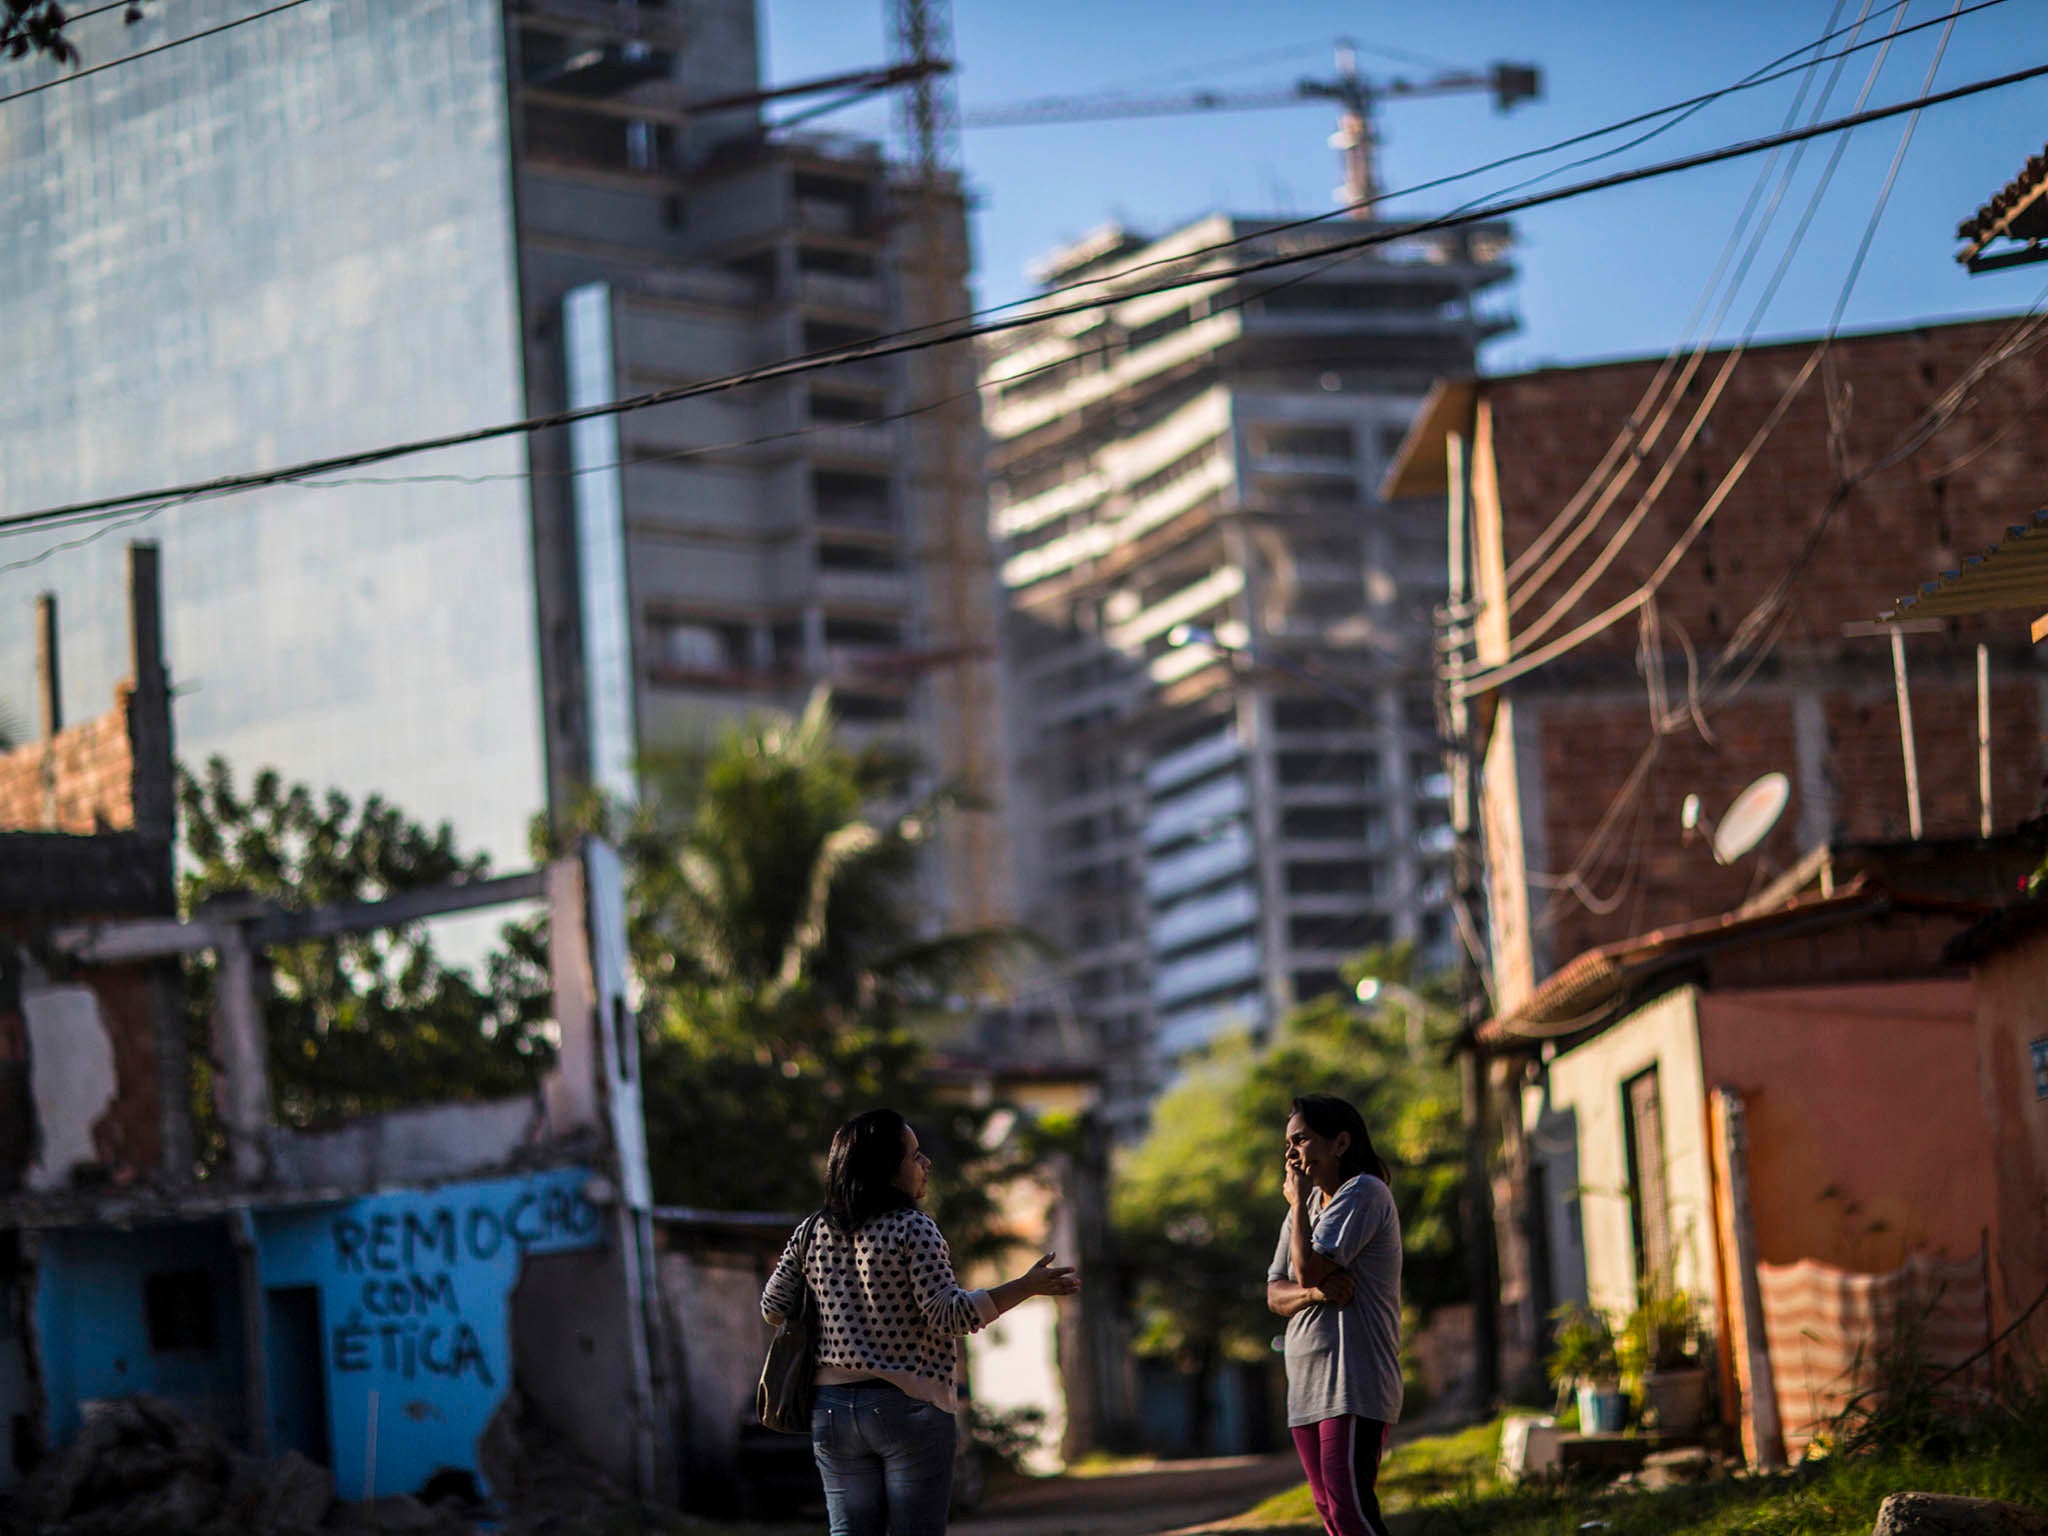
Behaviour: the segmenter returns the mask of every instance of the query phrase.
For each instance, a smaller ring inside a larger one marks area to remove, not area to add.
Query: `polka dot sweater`
[[[802,1272],[816,1304],[814,1327],[820,1385],[879,1377],[950,1412],[956,1410],[957,1337],[980,1330],[998,1314],[987,1291],[962,1289],[955,1279],[948,1246],[935,1221],[924,1211],[907,1207],[875,1217],[850,1237],[824,1217],[816,1222]],[[787,1245],[760,1298],[764,1316],[776,1323],[799,1303],[800,1226]]]

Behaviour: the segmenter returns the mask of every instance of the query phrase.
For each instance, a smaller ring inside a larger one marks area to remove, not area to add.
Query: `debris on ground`
[[[1880,1508],[1872,1536],[2048,1536],[2048,1511],[1987,1499],[1909,1492],[1887,1496]]]
[[[470,1536],[485,1519],[504,1536],[588,1536],[645,1529],[650,1515],[637,1500],[567,1450],[563,1439],[514,1392],[495,1415],[478,1448],[480,1467],[494,1495],[487,1504],[468,1473],[442,1474],[416,1492],[353,1502],[336,1500],[331,1472],[295,1451],[264,1459],[233,1450],[219,1432],[154,1397],[140,1395],[94,1404],[72,1444],[46,1457],[10,1499],[0,1502],[0,1536],[360,1536]]]

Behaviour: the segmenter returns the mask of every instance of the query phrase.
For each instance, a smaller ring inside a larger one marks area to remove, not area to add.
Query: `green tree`
[[[1225,1359],[1263,1359],[1282,1325],[1264,1307],[1264,1281],[1285,1212],[1281,1181],[1284,1127],[1292,1098],[1308,1092],[1338,1093],[1358,1106],[1391,1173],[1403,1227],[1405,1299],[1421,1311],[1462,1298],[1457,1211],[1460,1165],[1457,1083],[1443,1048],[1455,1027],[1455,1014],[1437,988],[1425,985],[1420,1051],[1413,1048],[1402,1004],[1370,1012],[1338,994],[1296,1008],[1263,1046],[1244,1034],[1224,1039],[1197,1058],[1155,1106],[1150,1133],[1120,1161],[1113,1184],[1114,1219],[1142,1353],[1171,1357],[1203,1379]],[[1369,952],[1348,968],[1352,978],[1370,974],[1406,984],[1413,952],[1400,947]]]
[[[820,691],[796,718],[762,717],[730,726],[704,750],[650,762],[646,798],[630,810],[589,796],[554,830],[536,828],[536,854],[551,857],[581,833],[601,834],[621,849],[628,868],[628,937],[638,982],[649,1149],[657,1194],[663,1202],[729,1209],[804,1209],[816,1200],[820,1160],[834,1127],[851,1113],[886,1103],[912,1117],[941,1171],[934,1184],[941,1223],[968,1252],[988,1229],[987,1181],[1001,1174],[985,1141],[993,1106],[966,1104],[933,1079],[931,1045],[961,1022],[960,996],[991,981],[1024,937],[1008,929],[930,934],[917,919],[914,882],[920,849],[959,800],[948,791],[908,798],[911,765],[900,753],[853,749],[836,733],[827,695]]]
[[[57,0],[0,0],[0,56],[11,60],[20,59],[33,52],[60,64],[77,64],[80,53],[67,34],[67,26],[77,17]],[[141,0],[133,0],[124,7],[124,21],[131,25],[141,20],[145,13]]]
[[[412,1104],[510,1095],[536,1086],[553,1053],[546,1032],[549,998],[544,956],[533,928],[507,928],[504,948],[487,958],[481,980],[443,961],[418,924],[365,934],[272,947],[267,952],[269,983],[262,1002],[275,1113],[282,1124],[306,1126]],[[187,867],[180,881],[180,908],[188,916],[210,898],[245,892],[292,910],[363,900],[485,876],[489,860],[460,851],[448,826],[427,830],[375,795],[356,805],[338,792],[321,795],[265,769],[242,795],[225,760],[215,757],[199,777],[180,770],[178,796]],[[189,963],[187,991],[195,1040],[205,1040],[215,989],[215,964],[205,955]]]

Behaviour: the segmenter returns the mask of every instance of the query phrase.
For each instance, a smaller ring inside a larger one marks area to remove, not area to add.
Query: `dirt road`
[[[1241,1512],[1264,1497],[1302,1480],[1299,1462],[1291,1451],[1266,1455],[1169,1462],[1136,1471],[1084,1477],[1057,1477],[1009,1488],[993,1495],[973,1517],[954,1522],[959,1536],[1150,1536],[1222,1519]]]

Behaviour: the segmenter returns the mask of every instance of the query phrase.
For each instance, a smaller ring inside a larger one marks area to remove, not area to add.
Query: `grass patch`
[[[1067,1464],[1061,1475],[1072,1478],[1095,1478],[1130,1474],[1150,1471],[1162,1465],[1159,1458],[1151,1454],[1098,1451],[1089,1451],[1075,1461]]]
[[[1446,1435],[1423,1437],[1394,1446],[1382,1461],[1377,1489],[1383,1511],[1390,1514],[1456,1498],[1470,1498],[1499,1486],[1495,1476],[1503,1420],[1495,1419]],[[1320,1526],[1306,1482],[1271,1496],[1246,1513],[1233,1527]]]
[[[1594,1521],[1601,1536],[1866,1536],[1886,1495],[1906,1491],[1956,1494],[2048,1508],[2048,1406],[2035,1406],[1947,1449],[1899,1448],[1824,1461],[1783,1475],[1728,1477],[1711,1483],[1656,1492],[1527,1488],[1501,1484],[1492,1476],[1501,1425],[1496,1420],[1455,1434],[1414,1440],[1391,1451],[1381,1469],[1381,1500],[1396,1536],[1575,1536]],[[1320,1530],[1305,1484],[1267,1499],[1230,1524],[1230,1529]]]

